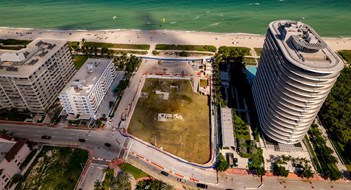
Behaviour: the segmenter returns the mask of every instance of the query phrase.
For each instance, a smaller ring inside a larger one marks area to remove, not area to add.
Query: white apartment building
[[[96,111],[98,110],[99,106],[112,83],[116,75],[115,67],[111,59],[88,59],[62,91],[59,96],[60,102],[63,108],[67,114],[72,114],[77,115],[88,114],[92,117],[95,117]]]
[[[288,144],[294,144],[300,142],[304,137],[324,102],[344,66],[343,62],[327,45],[323,40],[309,25],[299,22],[282,20],[271,22],[269,25],[255,80],[253,83],[252,90],[261,129],[266,136],[279,143]]]
[[[13,141],[12,138],[6,135],[1,135],[0,138],[0,189],[5,189],[6,184],[9,182],[14,175],[20,172],[19,168],[31,151],[26,143],[26,140]]]
[[[73,75],[75,70],[72,58],[67,42],[62,40],[41,39],[37,39],[28,44],[26,48],[17,51],[5,50],[0,50],[0,108],[17,108],[21,110],[28,109],[32,112],[42,113],[52,105],[60,92]]]

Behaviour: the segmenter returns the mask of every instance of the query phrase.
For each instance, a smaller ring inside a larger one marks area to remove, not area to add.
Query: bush
[[[161,53],[159,51],[155,50],[153,50],[152,53],[154,55],[159,55]]]
[[[189,53],[185,51],[183,51],[179,53],[179,56],[184,57],[188,57],[189,55]]]

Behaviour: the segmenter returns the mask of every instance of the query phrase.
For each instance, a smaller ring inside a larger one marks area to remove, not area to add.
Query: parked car
[[[111,145],[112,144],[108,143],[103,144],[107,147],[111,147]]]
[[[248,165],[252,165],[252,159],[250,157],[248,160]]]
[[[44,135],[40,138],[43,139],[51,139],[51,136],[45,135]]]
[[[234,166],[238,166],[238,158],[234,158]]]
[[[163,171],[161,171],[161,174],[165,176],[168,176],[169,174],[167,172]]]
[[[206,184],[198,183],[196,185],[198,188],[207,189],[208,187]]]
[[[178,181],[182,183],[186,183],[186,180],[182,178],[177,178],[177,182]]]
[[[79,142],[83,142],[83,144],[86,140],[85,139],[81,139],[80,137]]]

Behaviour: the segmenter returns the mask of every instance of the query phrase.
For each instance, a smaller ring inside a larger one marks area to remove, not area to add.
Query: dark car
[[[43,139],[51,139],[51,136],[45,135],[44,135],[40,138]]]
[[[238,158],[234,158],[234,166],[238,166]]]
[[[81,139],[80,137],[79,142],[83,142],[83,143],[87,141],[85,139]]]
[[[206,184],[198,183],[196,185],[198,188],[207,189],[208,187]]]
[[[107,147],[111,147],[111,144],[107,143],[103,144]]]
[[[169,174],[167,172],[163,171],[161,171],[161,174],[165,176],[168,176]]]

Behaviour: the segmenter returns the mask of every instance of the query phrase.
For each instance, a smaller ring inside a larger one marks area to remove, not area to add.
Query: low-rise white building
[[[1,135],[0,138],[0,189],[5,189],[6,184],[7,184],[14,175],[20,172],[19,168],[31,151],[26,143],[26,140],[13,141],[12,138],[6,135]]]
[[[59,96],[60,102],[63,108],[68,114],[81,115],[86,114],[90,114],[91,117],[95,117],[96,112],[98,109],[104,97],[112,83],[116,75],[115,67],[111,59],[88,59],[75,75],[72,79],[61,92]]]

